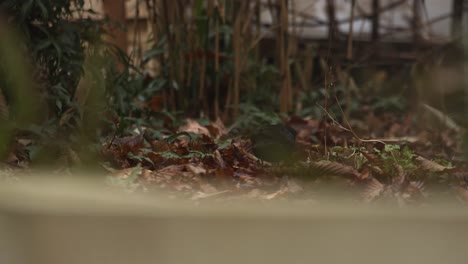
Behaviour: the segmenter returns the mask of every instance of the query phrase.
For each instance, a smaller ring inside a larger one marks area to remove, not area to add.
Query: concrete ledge
[[[339,204],[331,204],[318,206],[242,204],[208,205],[195,206],[181,201],[171,201],[161,197],[130,195],[112,191],[95,182],[76,180],[61,181],[56,179],[39,178],[35,181],[24,181],[0,185],[0,263],[76,264],[165,263],[398,263],[465,263],[468,240],[468,211],[464,208],[444,206],[406,209],[361,207]]]

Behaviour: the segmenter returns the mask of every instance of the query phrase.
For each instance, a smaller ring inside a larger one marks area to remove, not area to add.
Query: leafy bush
[[[15,32],[19,37],[14,39],[15,43],[7,47],[13,53],[17,52],[28,60],[14,66],[22,68],[31,68],[30,72],[22,70],[22,75],[11,75],[12,62],[6,56],[0,57],[0,90],[12,111],[19,103],[28,105],[30,111],[34,111],[33,106],[41,103],[45,107],[41,117],[19,126],[17,110],[9,117],[16,122],[10,130],[19,129],[27,133],[35,139],[35,146],[29,147],[37,153],[47,153],[50,147],[62,149],[59,153],[68,148],[70,143],[79,151],[88,147],[84,142],[95,142],[99,124],[109,111],[108,105],[116,105],[116,93],[121,91],[113,87],[126,87],[134,79],[129,72],[129,63],[126,54],[104,40],[105,31],[104,27],[109,20],[98,21],[83,17],[94,12],[90,10],[84,10],[84,1],[46,0],[31,0],[23,1],[5,0],[0,3],[0,19],[0,26],[8,31]],[[31,80],[27,91],[35,91],[39,94],[17,94],[15,82],[22,79]],[[115,58],[126,66],[125,71],[117,72]],[[13,134],[3,131],[1,140],[7,142]],[[11,38],[6,33],[1,37]]]

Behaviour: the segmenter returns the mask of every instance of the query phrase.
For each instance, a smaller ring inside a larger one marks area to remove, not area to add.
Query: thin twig
[[[346,128],[333,118],[333,116],[325,109],[321,106],[322,105],[317,104],[332,121],[333,123],[334,124],[343,130],[347,131],[352,133],[355,138],[361,142],[374,142],[381,143],[385,145],[386,145],[386,143],[380,140],[367,139],[363,139],[358,136],[351,127],[346,117],[344,117],[345,121],[349,128]],[[338,106],[343,115],[343,111],[341,107],[338,102]],[[336,96],[335,99],[337,99]]]

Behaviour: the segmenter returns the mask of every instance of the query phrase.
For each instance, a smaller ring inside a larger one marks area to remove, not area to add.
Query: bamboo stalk
[[[200,79],[199,80],[199,100],[201,103],[204,110],[207,110],[207,106],[205,92],[206,94],[205,88],[206,68],[206,64],[207,64],[206,60],[206,56],[203,56],[201,59],[201,66],[199,70]]]
[[[347,47],[347,58],[348,60],[352,60],[353,56],[353,32],[354,20],[354,16],[355,12],[354,12],[356,0],[351,0],[350,20],[349,25],[349,31]]]
[[[278,36],[279,48],[281,80],[282,82],[280,94],[280,112],[289,112],[291,105],[291,87],[290,83],[291,81],[290,77],[289,64],[289,51],[287,43],[288,41],[287,37],[288,33],[288,17],[287,4],[286,0],[278,0],[279,8],[279,18],[280,26],[278,32]]]
[[[372,30],[371,37],[373,42],[378,42],[380,38],[380,31],[379,33],[380,25],[380,1],[378,0],[372,0]]]
[[[462,29],[464,6],[464,0],[452,0],[452,17],[451,30],[451,34],[453,39],[460,39]]]
[[[237,12],[236,11],[233,33],[233,38],[234,60],[234,78],[233,97],[234,117],[237,117],[239,114],[239,109],[240,93],[239,89],[241,69],[241,43],[242,39],[241,32],[241,28],[242,10],[244,10],[243,6],[245,5],[246,1],[242,1],[241,5]]]
[[[180,0],[176,0],[178,1],[174,1],[174,17],[176,18],[174,21],[176,25],[174,25],[175,31],[175,41],[178,45],[174,56],[177,60],[177,67],[174,65],[175,70],[178,66],[178,74],[176,75],[177,83],[179,87],[180,92],[176,96],[176,100],[179,106],[184,105],[185,99],[184,93],[185,91],[184,83],[185,85],[185,63],[184,54],[185,50],[183,48],[180,44],[183,43],[183,36],[187,36],[184,25],[185,21],[183,9],[183,5]]]
[[[214,114],[216,118],[219,117],[219,89],[219,80],[220,82],[219,69],[220,65],[219,64],[219,40],[220,42],[219,35],[219,19],[216,19],[215,26],[215,77],[215,89],[214,108]]]
[[[422,39],[421,32],[422,27],[421,16],[421,4],[422,6],[421,0],[413,0],[413,11],[412,24],[413,38],[414,44],[418,44],[420,43]]]
[[[356,0],[352,0],[351,3],[350,20],[349,31],[347,47],[347,60],[351,60],[353,56],[353,30],[354,16],[354,12],[355,4]],[[351,109],[351,99],[350,78],[352,78],[348,75],[346,75],[345,87],[346,91],[346,103],[344,115],[347,121],[348,120],[349,120]],[[378,28],[377,31],[378,33]]]
[[[168,101],[171,109],[174,111],[176,110],[175,98],[174,89],[175,89],[174,85],[177,81],[175,77],[175,68],[176,62],[175,53],[174,49],[176,48],[176,44],[174,38],[174,34],[172,34],[171,29],[173,14],[173,1],[163,0],[162,2],[163,6],[164,22],[165,32],[168,40],[168,44],[169,62],[170,60],[169,69],[169,82],[170,80],[169,89],[169,99]]]

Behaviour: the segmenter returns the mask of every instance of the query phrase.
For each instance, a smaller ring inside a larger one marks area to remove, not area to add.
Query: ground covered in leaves
[[[380,202],[400,205],[424,205],[443,200],[464,204],[468,202],[468,175],[462,147],[462,129],[438,125],[418,125],[413,115],[384,115],[377,117],[369,111],[362,120],[338,122],[329,115],[320,120],[306,119],[292,116],[283,121],[297,132],[293,162],[272,164],[259,160],[252,152],[252,143],[249,135],[259,128],[253,127],[228,129],[220,120],[202,123],[192,119],[185,120],[184,125],[176,127],[168,125],[165,129],[166,133],[159,133],[159,129],[143,128],[128,136],[107,138],[101,147],[99,166],[104,169],[109,185],[121,187],[130,192],[158,192],[173,197],[193,200],[198,202],[243,200],[274,201],[289,199],[314,203],[332,199],[343,199],[360,203],[376,203]],[[10,164],[24,162],[27,151],[33,141],[24,139],[17,139],[16,147],[8,159]],[[70,148],[64,158],[69,160],[68,164],[81,162]],[[68,168],[62,168],[57,172],[64,173]]]
[[[169,196],[186,198],[198,201],[218,201],[250,199],[265,201],[291,199],[313,203],[336,198],[369,203],[382,202],[400,205],[423,205],[442,200],[463,203],[468,202],[468,175],[461,148],[460,130],[442,126],[436,129],[415,125],[412,115],[401,116],[389,115],[378,117],[368,113],[364,120],[340,124],[332,118],[325,118],[321,121],[290,116],[285,123],[297,131],[294,162],[283,164],[271,164],[260,160],[252,154],[248,129],[234,132],[226,128],[220,120],[203,125],[190,118],[172,134],[158,140],[149,137],[147,132],[126,137],[114,138],[108,142],[102,153],[107,158],[106,167],[111,173],[109,180],[111,184],[121,186],[130,191],[165,191]]]

